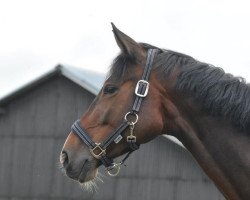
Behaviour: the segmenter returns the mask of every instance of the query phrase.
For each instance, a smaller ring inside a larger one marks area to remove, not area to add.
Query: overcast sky
[[[247,0],[232,1],[228,0],[152,0],[128,0],[124,1],[112,0],[93,0],[89,1],[63,0],[0,0],[0,97],[10,92],[52,68],[59,63],[93,70],[105,73],[114,57],[119,51],[112,34],[110,22],[114,22],[117,27],[137,41],[150,43],[157,46],[178,51],[192,56],[199,60],[218,66],[237,76],[243,76],[249,83],[250,79],[250,6]]]

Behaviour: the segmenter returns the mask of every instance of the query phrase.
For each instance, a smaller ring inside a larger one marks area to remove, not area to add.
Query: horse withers
[[[121,52],[114,60],[106,80],[101,90],[85,114],[74,123],[62,150],[60,161],[69,177],[83,183],[90,184],[96,179],[99,165],[104,165],[108,173],[113,176],[118,174],[121,166],[132,152],[138,149],[141,144],[149,142],[161,134],[168,134],[177,137],[191,153],[205,172],[214,182],[228,200],[250,200],[250,86],[245,83],[244,79],[227,74],[221,69],[205,63],[200,62],[189,56],[169,50],[165,50],[145,43],[138,43],[119,30],[112,23],[114,35]],[[112,159],[125,154],[121,162],[115,163]]]

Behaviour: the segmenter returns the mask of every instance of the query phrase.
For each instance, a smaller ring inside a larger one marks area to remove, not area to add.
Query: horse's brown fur
[[[140,144],[147,142],[162,134],[170,134],[178,138],[193,155],[203,169],[225,196],[228,200],[250,200],[250,142],[249,131],[250,108],[249,87],[239,79],[233,78],[229,85],[225,86],[225,79],[229,80],[230,76],[224,75],[222,71],[208,65],[205,66],[206,70],[211,71],[211,76],[216,72],[220,73],[217,78],[218,84],[214,78],[213,83],[209,83],[212,79],[206,74],[205,78],[194,77],[203,74],[196,74],[194,66],[198,63],[193,58],[177,53],[170,52],[171,56],[178,57],[176,61],[168,59],[170,68],[165,70],[169,72],[163,77],[164,71],[159,70],[159,66],[165,63],[158,61],[162,54],[156,59],[155,67],[150,76],[150,92],[143,102],[139,117],[139,121],[135,128],[137,140]],[[100,92],[87,112],[81,117],[80,122],[95,142],[101,142],[121,124],[124,116],[131,108],[133,102],[135,85],[142,75],[146,52],[149,46],[137,43],[114,27],[114,34],[122,52],[113,63],[109,76]],[[67,159],[62,160],[68,176],[81,182],[85,182],[94,178],[100,162],[90,155],[89,151],[77,135],[70,133],[63,148],[63,153],[67,154]],[[129,150],[126,141],[122,140],[119,144],[112,144],[107,150],[107,155],[112,158],[119,156]],[[239,102],[234,95],[230,93],[230,87],[232,92],[236,88],[244,93],[245,99]],[[107,94],[102,91],[109,85],[118,88],[113,94]],[[201,91],[199,80],[207,84],[206,90]],[[186,72],[186,79],[190,78],[190,83],[184,83],[183,78]],[[210,95],[224,98],[221,101]],[[220,89],[219,84],[225,91],[214,92]],[[227,94],[231,95],[228,100],[225,100]],[[245,121],[234,122],[237,118]],[[227,112],[225,106],[232,110]],[[224,77],[224,82],[221,81],[220,77]],[[209,102],[210,107],[204,107]],[[129,135],[127,130],[123,135]],[[184,66],[192,68],[186,70]],[[218,112],[214,112],[217,106]],[[239,108],[243,112],[248,113],[240,113]]]

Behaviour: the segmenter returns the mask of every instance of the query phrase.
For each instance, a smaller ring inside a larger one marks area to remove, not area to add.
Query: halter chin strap
[[[89,135],[86,131],[80,124],[80,120],[77,120],[72,126],[72,131],[78,135],[82,140],[89,148],[90,153],[97,159],[101,160],[102,164],[106,167],[107,171],[110,176],[116,176],[120,170],[120,166],[122,165],[132,152],[138,149],[140,145],[136,142],[136,137],[134,134],[134,127],[139,119],[138,115],[141,105],[143,99],[147,96],[149,88],[149,82],[148,82],[154,58],[158,51],[157,49],[149,49],[147,55],[147,59],[143,74],[141,80],[138,81],[135,90],[135,95],[136,95],[132,110],[125,115],[123,123],[111,134],[107,137],[105,141],[101,143],[96,143],[91,139]],[[119,143],[123,138],[123,134],[128,127],[130,128],[130,133],[126,139],[129,146],[130,150],[121,162],[117,163],[114,163],[112,158],[109,158],[106,154],[106,148],[112,143]]]

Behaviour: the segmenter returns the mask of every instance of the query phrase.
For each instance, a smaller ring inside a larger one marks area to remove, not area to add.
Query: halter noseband
[[[89,148],[90,153],[97,159],[101,160],[102,164],[105,166],[107,171],[110,176],[115,176],[120,172],[120,167],[125,161],[133,151],[139,149],[139,145],[136,141],[136,137],[133,132],[135,124],[136,124],[139,118],[138,113],[140,109],[143,98],[147,96],[149,88],[149,82],[148,82],[153,62],[154,58],[158,51],[157,49],[149,49],[147,55],[147,59],[143,74],[141,80],[138,81],[135,89],[135,93],[136,97],[133,105],[132,110],[125,115],[123,123],[111,134],[107,137],[105,141],[101,143],[96,143],[92,140],[87,132],[80,125],[80,120],[77,120],[72,126],[72,131],[78,135],[82,140]],[[130,150],[121,162],[115,164],[112,158],[107,157],[106,153],[106,149],[112,142],[116,143],[116,144],[120,142],[123,137],[122,135],[129,126],[130,132],[126,139],[129,146]]]

